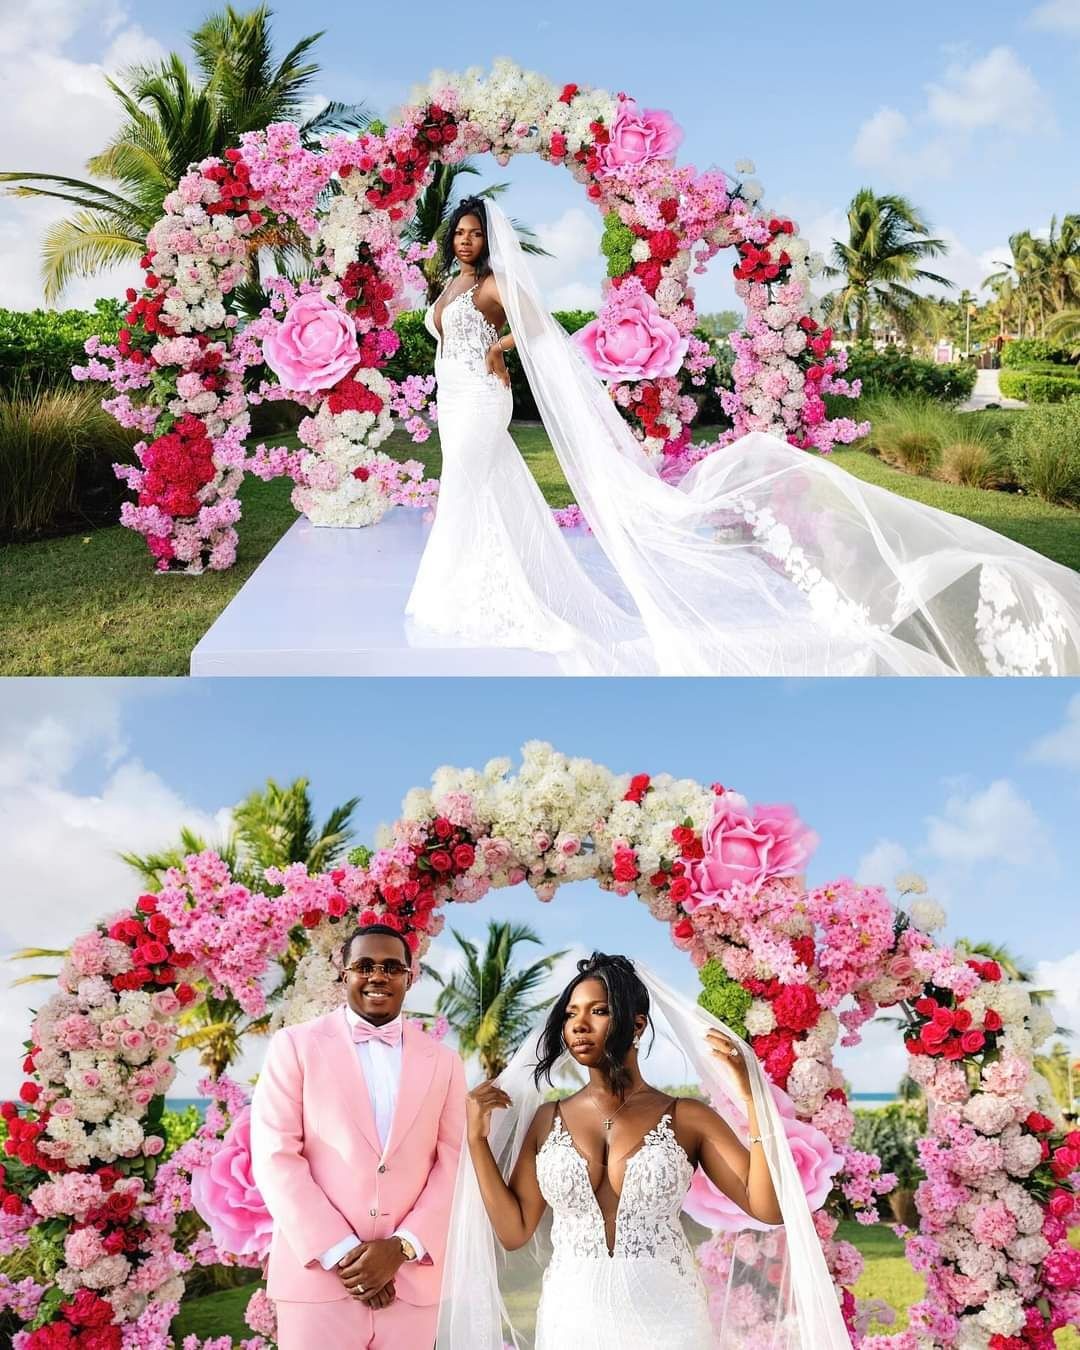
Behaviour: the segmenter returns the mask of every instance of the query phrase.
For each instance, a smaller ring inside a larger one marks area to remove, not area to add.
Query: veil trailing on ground
[[[850,1350],[850,1341],[788,1140],[776,1090],[766,1078],[751,1048],[724,1024],[635,962],[635,970],[648,989],[652,1029],[684,1056],[687,1071],[743,1142],[747,1137],[746,1113],[731,1071],[711,1053],[705,1036],[710,1028],[720,1030],[737,1044],[748,1065],[756,1114],[784,1226],[767,1229],[747,1218],[748,1229],[719,1239],[710,1263],[718,1274],[711,1300],[711,1311],[722,1350]],[[502,1350],[508,1337],[517,1348],[531,1344],[514,1309],[513,1287],[523,1283],[521,1262],[530,1263],[524,1279],[534,1284],[546,1260],[542,1235],[520,1254],[508,1257],[497,1246],[466,1146],[456,1181],[436,1350]],[[544,1095],[533,1083],[540,1032],[532,1033],[497,1080],[511,1098],[511,1108],[493,1113],[488,1142],[504,1176],[509,1178]],[[611,1307],[612,1325],[618,1325],[619,1306]],[[553,1072],[573,1063],[568,1053]]]
[[[546,310],[514,230],[496,203],[485,203],[492,269],[529,383],[563,472],[616,579],[615,596],[633,602],[625,633],[611,629],[611,607],[582,633],[580,663],[598,673],[621,673],[621,652],[634,654],[628,673],[640,673],[642,626],[656,674],[1080,674],[1080,576],[979,525],[864,483],[824,459],[764,433],[753,433],[700,461],[677,486],[662,480],[576,345]]]

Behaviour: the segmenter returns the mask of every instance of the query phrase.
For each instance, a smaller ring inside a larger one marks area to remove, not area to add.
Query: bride
[[[545,309],[513,228],[497,204],[469,197],[456,208],[447,233],[444,260],[457,271],[424,320],[437,342],[435,363],[443,466],[438,510],[406,608],[417,646],[428,632],[452,635],[478,646],[509,646],[553,653],[566,674],[1080,674],[1080,576],[990,530],[861,482],[821,457],[755,432],[704,458],[675,486],[662,479],[577,347]],[[508,430],[513,407],[504,353],[516,346],[560,466],[599,546],[579,557],[556,523]]]
[[[535,1329],[534,1350],[702,1350],[709,1346],[766,1350],[848,1350],[850,1342],[787,1140],[776,1098],[749,1047],[727,1028],[624,957],[593,953],[556,1000],[538,1037],[530,1037],[499,1078],[476,1087],[467,1099],[467,1155],[462,1155],[452,1217],[436,1350],[496,1350],[503,1345],[503,1324],[521,1345],[498,1286],[492,1233],[510,1253],[532,1243],[548,1210],[552,1221]],[[712,1308],[678,1217],[697,1168],[744,1213],[746,1228],[760,1230],[765,1262],[754,1261],[755,1233],[745,1232]],[[713,1103],[724,1102],[728,1119],[701,1099],[676,1098],[644,1081],[638,1049],[656,1022],[690,1061],[690,1070]],[[540,1090],[568,1061],[588,1074],[584,1088],[560,1102],[541,1101]]]

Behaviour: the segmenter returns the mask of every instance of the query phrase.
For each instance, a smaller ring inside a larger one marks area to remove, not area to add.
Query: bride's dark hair
[[[461,200],[454,209],[447,223],[442,245],[441,261],[444,274],[449,274],[457,260],[454,251],[454,236],[458,225],[463,217],[470,214],[478,217],[484,232],[483,250],[475,265],[478,276],[484,276],[490,269],[490,255],[487,214],[483,198],[471,196]]]
[[[650,999],[646,987],[634,970],[632,962],[624,956],[594,952],[590,958],[578,960],[576,975],[557,998],[548,1015],[539,1045],[539,1058],[533,1075],[538,1088],[543,1077],[551,1085],[551,1070],[566,1049],[563,1037],[567,1008],[574,990],[583,982],[590,979],[600,980],[606,989],[610,1013],[609,1029],[604,1044],[601,1069],[613,1092],[621,1096],[631,1080],[625,1064],[637,1031],[634,1020],[639,1016],[649,1017]]]

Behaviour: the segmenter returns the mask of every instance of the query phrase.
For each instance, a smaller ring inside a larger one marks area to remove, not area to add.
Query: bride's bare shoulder
[[[537,1110],[530,1125],[529,1134],[537,1148],[542,1145],[553,1127],[557,1102],[544,1102]]]

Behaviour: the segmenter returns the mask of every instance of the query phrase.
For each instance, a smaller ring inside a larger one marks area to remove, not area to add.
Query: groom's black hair
[[[607,992],[611,1018],[601,1068],[612,1090],[621,1097],[631,1081],[625,1063],[637,1032],[635,1017],[649,1017],[650,1001],[648,990],[634,969],[632,962],[624,956],[594,952],[590,958],[578,960],[576,975],[557,998],[548,1015],[540,1040],[538,1061],[533,1075],[538,1088],[543,1077],[551,1085],[551,1069],[565,1051],[564,1032],[566,1011],[574,990],[585,980],[596,979],[602,982]]]
[[[490,245],[486,207],[482,197],[470,196],[461,200],[454,209],[447,223],[442,245],[441,263],[445,274],[449,274],[456,261],[453,244],[456,228],[464,216],[471,214],[478,216],[484,231],[484,246],[482,254],[476,263],[477,276],[484,276],[490,269]]]
[[[400,941],[405,949],[406,963],[411,970],[413,962],[413,954],[408,942],[402,933],[386,924],[375,923],[361,926],[352,931],[342,944],[340,950],[340,968],[343,970],[348,961],[349,952],[354,941],[358,938],[370,935],[384,935],[396,938]]]

